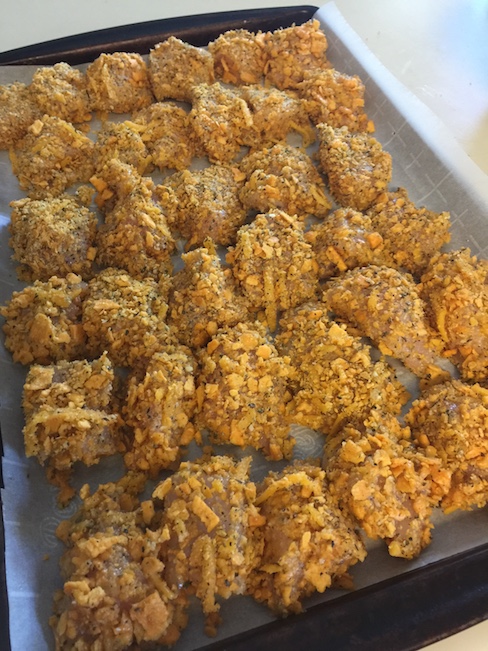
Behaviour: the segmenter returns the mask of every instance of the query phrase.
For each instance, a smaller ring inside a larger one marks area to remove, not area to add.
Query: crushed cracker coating
[[[114,364],[126,367],[138,367],[146,363],[153,353],[165,349],[166,344],[174,342],[174,338],[165,322],[167,310],[167,295],[163,289],[164,278],[159,284],[154,279],[136,280],[127,273],[118,269],[109,268],[102,271],[89,282],[86,297],[83,304],[82,321],[84,331],[87,337],[87,350],[91,356],[97,356],[106,351]]]
[[[183,347],[178,347],[172,352],[155,353],[149,360],[144,378],[140,381],[135,376],[130,379],[123,411],[126,423],[133,431],[128,452],[123,456],[127,468],[146,472],[152,477],[156,477],[159,471],[172,466],[179,459],[182,447],[187,445],[194,439],[194,430],[191,420],[196,407],[195,374],[195,361],[189,350]]]
[[[250,147],[259,148],[277,143],[286,140],[289,133],[298,133],[302,138],[302,144],[305,149],[316,140],[315,131],[310,121],[303,102],[290,92],[284,91],[274,88],[266,88],[259,86],[249,86],[242,89],[242,95],[251,110],[253,122],[253,128],[248,143]]]
[[[5,150],[15,145],[17,141],[25,136],[30,125],[36,120],[41,118],[43,114],[34,101],[30,88],[24,84],[19,82],[6,85],[0,85],[0,150]]]
[[[14,145],[10,152],[10,158],[13,172],[18,179],[20,187],[32,198],[37,199],[59,195],[76,182],[87,182],[93,171],[93,144],[91,140],[61,118],[45,115],[40,119],[35,120],[29,127],[25,136]]]
[[[239,198],[239,193],[243,186],[243,180],[238,169],[222,165],[211,165],[201,170],[177,172],[164,180],[163,185],[157,187],[157,193],[165,211],[170,227],[187,240],[186,248],[203,245],[206,238],[210,238],[216,244],[226,246],[235,242],[238,230],[246,220],[247,212]]]
[[[157,102],[134,114],[132,118],[133,122],[143,127],[141,136],[151,156],[152,163],[161,170],[171,169],[182,170],[189,167],[193,158],[197,153],[197,145],[188,113],[182,108],[171,102]]]
[[[115,52],[110,54],[102,53],[89,65],[85,73],[89,97],[93,110],[104,112],[129,113],[150,105],[154,100],[147,66],[141,55],[136,53],[120,52]]]
[[[30,87],[33,99],[43,113],[61,118],[72,123],[82,123],[91,120],[91,105],[88,93],[87,82],[84,73],[64,62],[60,62],[51,66],[38,68],[34,73]]]
[[[374,130],[374,126],[367,116],[364,109],[364,96],[365,86],[357,75],[351,76],[341,73],[335,69],[331,68],[306,73],[304,80],[298,86],[298,92],[314,125],[325,123],[333,127],[339,127],[346,126],[350,132],[370,132]]]
[[[201,602],[203,612],[207,617],[207,629],[214,628],[220,606],[215,598],[220,597],[226,599],[233,595],[245,593],[249,574],[260,560],[260,544],[253,539],[252,534],[261,519],[254,503],[256,492],[255,486],[249,479],[250,457],[237,462],[226,456],[212,456],[192,462],[182,463],[178,471],[156,487],[153,493],[162,522],[170,530],[170,537],[165,550],[166,554],[164,579],[172,587],[186,585],[189,592],[195,595]],[[163,501],[160,509],[157,497]]]
[[[97,228],[97,220],[95,214],[78,202],[75,197],[63,193],[60,197],[37,200],[26,198],[12,202],[9,229],[11,236],[9,243],[13,250],[13,259],[21,263],[17,270],[19,278],[28,281],[40,280],[47,281],[53,276],[63,277],[72,272],[87,280],[91,276],[93,262],[96,254],[95,239]]]
[[[189,115],[195,133],[200,144],[211,163],[230,163],[236,158],[240,151],[242,145],[247,144],[253,125],[252,115],[248,106],[241,93],[237,91],[226,87],[217,82],[213,84],[200,84],[194,87],[192,93],[192,108]]]
[[[118,651],[174,644],[187,622],[187,600],[181,591],[171,589],[161,576],[164,569],[162,549],[168,537],[165,527],[150,527],[145,517],[145,504],[136,497],[142,491],[141,477],[128,474],[120,482],[102,485],[90,496],[87,486],[82,489],[83,504],[72,518],[61,523],[56,533],[66,546],[61,562],[63,588],[55,594],[54,613],[50,620],[58,649],[92,651],[96,648]]]
[[[438,330],[446,346],[445,354],[458,368],[463,379],[485,383],[488,379],[488,262],[471,255],[470,249],[464,249],[439,254],[432,259],[421,279],[421,295],[427,302],[429,315],[432,325]]]
[[[142,137],[142,128],[130,119],[119,123],[109,122],[105,122],[97,135],[94,150],[94,164],[95,174],[103,173],[103,168],[113,160],[116,159],[126,164],[131,164],[141,175],[146,171],[151,162],[151,158]]]
[[[213,41],[208,44],[208,48],[213,57],[215,76],[224,82],[239,85],[259,84],[264,74],[265,59],[264,36],[262,32],[254,33],[245,29],[227,30]]]
[[[391,268],[372,265],[367,267],[353,269],[325,284],[323,299],[329,307],[337,316],[357,328],[362,335],[369,337],[384,355],[389,355],[402,361],[406,367],[426,382],[434,382],[446,378],[446,373],[437,366],[437,359],[443,349],[443,343],[439,335],[430,327],[426,314],[426,305],[419,295],[419,287],[410,275]]]
[[[0,307],[0,313],[5,319],[3,330],[5,334],[5,346],[12,354],[14,361],[25,365],[33,363],[47,364],[61,360],[71,360],[85,356],[85,336],[81,323],[82,304],[86,290],[86,285],[79,276],[70,273],[64,278],[53,277],[44,282],[37,281],[21,290],[13,293],[11,298],[4,306]]]
[[[278,311],[288,309],[313,298],[318,288],[317,265],[310,245],[304,239],[304,224],[295,216],[291,216],[279,210],[275,210],[263,215],[258,215],[251,224],[243,226],[239,231],[235,247],[230,249],[227,259],[231,265],[234,276],[239,283],[252,309],[257,310],[264,309],[268,326],[272,332],[276,329]]]
[[[278,615],[301,612],[303,608],[301,601],[315,592],[324,592],[337,578],[346,574],[349,568],[366,557],[366,550],[354,527],[353,519],[340,510],[335,499],[329,491],[323,469],[306,462],[297,462],[278,473],[271,471],[258,488],[256,502],[266,520],[265,526],[256,530],[255,539],[263,545],[262,562],[251,574],[248,591],[257,601],[264,602]]]
[[[240,164],[240,169],[247,177],[243,188],[240,193],[240,199],[246,208],[264,212],[274,209],[282,210],[291,215],[297,215],[303,219],[310,214],[320,218],[326,216],[330,210],[331,204],[325,193],[325,186],[324,182],[309,156],[298,148],[282,143],[277,143],[269,148],[253,151],[244,157]]]
[[[262,451],[268,459],[277,460],[291,457],[294,441],[289,432],[289,426],[285,418],[286,403],[289,399],[287,383],[290,372],[288,360],[279,356],[271,340],[266,336],[264,327],[257,323],[252,325],[242,323],[219,331],[199,354],[200,370],[197,383],[198,410],[195,423],[200,427],[208,429],[216,443],[230,443],[239,447],[249,446]]]
[[[205,246],[182,255],[184,267],[174,275],[169,298],[168,324],[173,328],[181,343],[195,349],[203,347],[216,334],[218,329],[250,320],[247,307],[228,269],[224,269],[212,242],[206,241]]]
[[[191,102],[193,87],[200,84],[211,84],[214,80],[214,64],[212,54],[203,48],[193,46],[172,36],[166,40],[157,44],[149,52],[149,71],[152,90],[157,100],[172,99]]]
[[[317,126],[319,137],[319,163],[322,170],[328,177],[329,189],[336,200],[341,206],[350,207],[362,211],[367,209],[371,205],[378,195],[386,190],[392,174],[392,160],[390,154],[384,150],[379,142],[370,135],[363,133],[351,133],[347,127],[336,128],[320,122]]]
[[[287,415],[289,420],[329,435],[335,434],[344,422],[364,417],[373,408],[379,408],[397,415],[409,397],[402,384],[398,381],[392,368],[382,360],[373,361],[370,347],[362,343],[361,339],[348,333],[344,327],[331,320],[323,303],[317,302],[304,304],[285,313],[280,320],[280,329],[275,341],[279,353],[290,358],[293,371],[292,380],[293,398],[287,405]]]
[[[138,192],[144,194],[151,194],[154,190],[154,183],[151,177],[144,177],[132,166],[116,158],[109,161],[97,175],[93,175],[90,180],[97,193],[95,199],[98,208],[105,214],[113,210],[117,203],[126,198],[133,192]]]
[[[453,475],[450,489],[440,504],[445,512],[449,513],[459,509],[467,510],[484,507],[488,500],[488,390],[476,384],[472,385],[456,380],[451,381],[428,388],[413,404],[405,419],[418,443],[429,452],[439,455],[445,466]]]
[[[440,458],[426,455],[411,443],[409,428],[402,428],[395,416],[379,411],[373,411],[363,424],[346,424],[336,437],[327,441],[325,448],[324,465],[331,490],[337,498],[342,509],[352,514],[370,539],[385,539],[390,555],[413,560],[430,542],[433,525],[430,519],[432,512],[449,489],[450,473],[443,468]]]
[[[266,57],[265,74],[266,82],[275,86],[280,89],[295,88],[304,78],[306,72],[310,70],[323,69],[331,67],[326,57],[326,52],[328,45],[326,37],[320,27],[319,20],[313,19],[301,25],[294,25],[288,28],[275,30],[265,34],[265,47]]]

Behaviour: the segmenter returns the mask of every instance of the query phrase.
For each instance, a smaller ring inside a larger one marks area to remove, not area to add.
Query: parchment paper
[[[452,240],[448,248],[470,247],[473,253],[486,258],[488,253],[488,178],[469,159],[444,126],[379,63],[347,23],[333,3],[328,3],[317,13],[329,40],[328,57],[336,68],[348,74],[358,74],[366,85],[366,109],[376,126],[376,136],[393,157],[393,176],[391,187],[404,186],[413,201],[435,211],[450,211],[452,219]],[[26,369],[12,363],[10,355],[2,345],[0,349],[0,420],[4,452],[2,463],[4,486],[2,496],[6,543],[6,561],[12,651],[47,651],[55,646],[48,624],[54,590],[62,586],[57,564],[63,549],[54,532],[59,522],[72,514],[78,506],[76,500],[64,511],[56,506],[56,490],[46,483],[44,471],[34,459],[26,459],[23,451],[21,394]],[[352,569],[356,589],[477,546],[486,542],[488,512],[487,508],[446,517],[436,513],[432,543],[415,562],[409,562],[389,557],[382,544],[369,544],[369,555],[364,563]],[[8,300],[13,290],[23,286],[17,281],[8,243],[9,202],[23,196],[11,171],[7,154],[0,151],[0,304]],[[273,618],[266,608],[247,598],[237,597],[222,605],[223,624],[220,629],[219,639],[267,622]],[[86,481],[94,488],[100,483],[120,477],[124,472],[120,458],[105,460],[96,468],[76,470],[76,484],[79,488]],[[175,647],[175,651],[188,651],[210,643],[204,635],[202,618],[196,609],[190,616],[190,624]],[[320,436],[298,427],[295,431],[298,441],[295,457],[320,456],[323,442]],[[0,85],[16,80],[29,82],[32,68],[0,68]],[[336,598],[342,592],[330,590],[307,603]],[[255,473],[263,469],[263,460],[255,453]]]

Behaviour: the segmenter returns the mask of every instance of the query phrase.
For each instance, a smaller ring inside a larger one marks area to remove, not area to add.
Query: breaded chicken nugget
[[[227,30],[213,41],[208,44],[208,48],[213,57],[215,76],[224,82],[240,85],[258,84],[263,78],[265,62],[264,36],[262,32],[254,33],[245,29]]]
[[[36,120],[41,118],[43,114],[33,99],[30,88],[24,84],[19,82],[6,85],[0,85],[0,150],[10,148],[19,140],[26,135],[29,126]]]
[[[118,160],[123,163],[132,165],[140,174],[144,174],[151,162],[151,158],[142,137],[143,130],[141,126],[129,120],[127,120],[119,123],[111,122],[105,122],[97,135],[94,150],[94,168],[96,176],[102,174],[105,166],[114,160]]]
[[[43,114],[55,116],[72,123],[82,123],[91,120],[91,105],[88,93],[86,77],[84,73],[64,62],[60,62],[51,66],[39,68],[34,72],[30,88],[34,100]]]

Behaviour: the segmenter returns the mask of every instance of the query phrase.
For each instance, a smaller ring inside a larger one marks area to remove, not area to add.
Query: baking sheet
[[[328,56],[335,67],[348,74],[358,74],[366,85],[366,109],[376,125],[376,136],[392,155],[394,172],[391,186],[405,186],[412,200],[436,211],[450,210],[452,218],[452,241],[449,248],[469,246],[474,254],[488,257],[488,179],[465,155],[452,137],[424,107],[406,92],[376,60],[344,20],[333,3],[329,3],[318,12],[329,41]],[[43,470],[34,459],[26,460],[23,449],[20,397],[26,370],[11,363],[10,354],[0,349],[0,419],[4,449],[2,498],[6,543],[7,582],[10,611],[10,631],[12,651],[45,651],[53,647],[52,637],[47,624],[54,590],[61,585],[57,563],[63,548],[54,535],[57,524],[75,511],[76,503],[61,511],[56,505],[56,490],[47,485]],[[414,563],[389,557],[382,544],[372,545],[366,562],[352,569],[357,590],[476,547],[486,542],[488,510],[483,509],[470,513],[454,514],[448,517],[437,514],[432,543]],[[3,151],[0,155],[0,302],[4,304],[14,289],[21,286],[16,279],[8,245],[9,201],[23,196],[11,174],[8,157]],[[271,622],[273,618],[266,608],[239,596],[222,605],[224,623],[219,632],[220,640],[247,630],[250,624],[257,626]],[[97,466],[77,473],[77,486],[87,481],[93,486],[123,473],[121,460],[109,459]],[[175,651],[186,651],[208,644],[210,640],[201,633],[204,624],[197,613],[191,615],[189,627],[175,647]],[[298,432],[297,457],[321,452],[321,438],[303,430]],[[0,68],[0,83],[31,78],[32,68]],[[339,598],[343,593],[331,590],[309,602]]]

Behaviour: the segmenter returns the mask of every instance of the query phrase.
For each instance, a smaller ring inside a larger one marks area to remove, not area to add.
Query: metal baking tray
[[[326,649],[333,651],[347,649],[402,651],[411,651],[448,636],[488,618],[488,543],[413,570],[311,607],[302,614],[275,621],[227,639],[204,646],[205,650],[261,650],[277,647],[284,651],[307,648],[311,651]],[[244,28],[254,31],[271,30],[304,22],[313,16],[317,9],[312,5],[280,8],[225,12],[160,20],[96,31],[0,53],[0,65],[50,65],[62,60],[72,64],[87,63],[103,52],[128,51],[146,54],[154,44],[172,35],[195,45],[205,45],[226,30]],[[0,518],[0,649],[10,651],[6,579],[4,524]],[[7,379],[2,372],[2,384]]]

